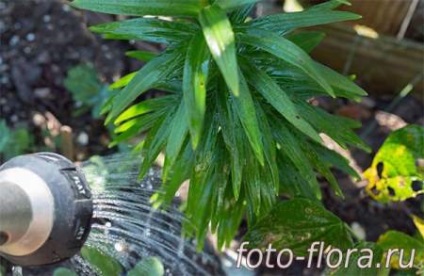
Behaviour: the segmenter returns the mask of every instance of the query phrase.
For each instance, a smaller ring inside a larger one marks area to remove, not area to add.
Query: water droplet
[[[35,34],[33,33],[28,33],[26,36],[26,40],[30,42],[34,41],[35,39]]]

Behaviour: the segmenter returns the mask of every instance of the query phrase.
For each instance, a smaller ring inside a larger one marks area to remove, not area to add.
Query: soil
[[[124,51],[143,48],[158,49],[158,45],[148,45],[122,41],[106,41],[90,33],[85,26],[113,20],[112,16],[72,10],[65,2],[57,0],[1,0],[0,6],[0,120],[4,119],[11,128],[23,126],[34,135],[35,143],[32,150],[44,149],[61,151],[60,145],[49,143],[45,134],[46,129],[50,132],[47,136],[58,135],[56,129],[66,125],[71,128],[75,159],[83,160],[95,154],[107,154],[111,152],[107,145],[109,141],[107,130],[103,126],[102,121],[93,119],[90,113],[74,116],[73,111],[77,103],[72,99],[72,95],[65,89],[63,82],[69,70],[77,65],[88,63],[94,65],[102,81],[109,83],[121,76],[138,68],[141,64],[125,57]],[[408,217],[410,212],[423,217],[422,196],[399,204],[382,205],[365,196],[362,183],[353,183],[347,176],[337,172],[341,187],[345,194],[345,199],[336,198],[323,180],[324,202],[325,206],[350,225],[356,224],[364,229],[367,240],[374,241],[386,230],[392,229],[412,234],[416,231],[412,222]],[[371,96],[380,94],[369,91],[371,95],[358,105],[339,100],[316,99],[318,105],[331,112],[361,120],[364,126],[357,133],[362,134],[371,128],[370,134],[363,138],[374,150],[370,155],[353,149],[350,153],[358,168],[363,170],[370,166],[373,155],[391,131],[400,127],[407,123],[424,124],[423,102],[418,99],[407,96],[390,112],[384,112],[393,100],[393,96],[384,98]],[[305,270],[305,264],[300,263],[284,274],[297,274],[312,275],[320,272]],[[281,273],[264,269],[260,270],[268,274]]]

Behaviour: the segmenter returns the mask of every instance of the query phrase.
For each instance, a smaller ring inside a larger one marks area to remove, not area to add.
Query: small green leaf
[[[334,93],[331,87],[316,68],[312,59],[300,48],[295,44],[288,40],[273,33],[258,29],[243,29],[243,31],[238,34],[240,42],[259,48],[271,54],[300,69],[319,84],[329,95],[334,96]]]
[[[326,247],[331,245],[342,250],[352,247],[351,238],[345,224],[336,216],[332,213],[328,211],[319,203],[304,199],[299,198],[278,203],[275,206],[268,214],[260,219],[254,226],[250,228],[244,239],[250,242],[249,247],[264,249],[270,244],[277,249],[290,248],[296,256],[306,256],[308,253],[307,249],[315,242],[323,242]]]
[[[379,237],[377,243],[386,253],[392,250],[397,250],[397,253],[394,253],[389,260],[391,267],[399,269],[399,261],[402,260],[402,263],[406,265],[413,256],[413,265],[418,268],[421,265],[423,265],[424,255],[424,242],[420,240],[407,235],[401,232],[391,230],[385,233]],[[400,250],[402,250],[402,256],[400,256]],[[382,265],[386,266],[386,263],[382,264]]]
[[[130,276],[161,276],[165,274],[165,270],[163,264],[159,258],[155,257],[149,257],[144,260],[140,261],[133,269],[129,271],[127,275]]]
[[[254,4],[257,2],[261,1],[259,0],[230,0],[232,1],[226,0],[216,0],[215,3],[215,4],[220,6],[221,8],[225,10],[229,10],[241,7],[245,5]]]
[[[371,167],[364,172],[364,177],[368,180],[368,184],[366,188],[367,193],[375,199],[382,202],[397,201],[403,201],[409,198],[412,198],[424,193],[424,168],[420,166],[420,160],[424,160],[424,127],[416,125],[409,125],[390,134],[377,153],[374,158]],[[417,186],[413,188],[413,183]]]
[[[172,1],[174,0],[157,0],[153,1],[147,0],[122,0],[118,1],[114,0],[74,0],[71,5],[78,8],[98,12],[113,14],[118,14],[140,16],[148,15],[165,16],[197,16],[202,6],[202,1],[196,0]]]
[[[65,268],[58,268],[54,270],[53,275],[54,276],[77,276],[77,274],[73,271],[69,269]],[[1,272],[0,274],[1,276]]]
[[[203,8],[199,18],[206,41],[210,51],[220,70],[231,92],[235,95],[239,95],[239,81],[237,61],[236,54],[235,39],[231,24],[225,12],[218,6],[214,5]]]
[[[156,43],[169,43],[183,41],[189,39],[192,35],[193,30],[196,30],[195,25],[181,22],[172,22],[154,18],[137,18],[121,21],[111,22],[89,27],[91,31],[102,34],[109,39],[137,40],[141,40]]]
[[[118,261],[113,258],[94,248],[86,246],[82,248],[81,253],[82,257],[86,260],[99,271],[104,275],[120,275],[122,272],[122,267]]]
[[[192,141],[193,148],[196,148],[199,142],[203,126],[204,117],[206,108],[206,101],[207,83],[209,67],[210,54],[202,34],[200,33],[193,37],[188,48],[187,53],[184,70],[183,83],[183,93],[185,102]]]

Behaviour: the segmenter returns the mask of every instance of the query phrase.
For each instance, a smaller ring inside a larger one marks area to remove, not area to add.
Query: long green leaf
[[[227,10],[238,8],[244,6],[244,5],[253,4],[260,1],[260,0],[220,0],[216,0],[215,3],[215,4],[219,5],[222,9]]]
[[[226,84],[219,84],[217,91],[217,107],[220,126],[222,129],[222,135],[228,151],[230,153],[231,173],[233,195],[236,200],[239,198],[243,172],[242,160],[245,160],[245,156],[242,138],[239,137],[245,133],[239,131],[242,127],[240,125],[237,114],[233,110],[230,102],[227,100],[229,95],[227,89],[223,87]]]
[[[160,82],[176,69],[179,65],[183,55],[178,51],[174,51],[172,52],[167,52],[155,58],[148,63],[137,72],[128,85],[113,98],[111,110],[107,118],[106,123],[110,122],[140,95],[150,89]]]
[[[147,51],[135,50],[133,51],[128,51],[124,54],[127,56],[144,62],[147,62],[151,60],[158,55],[157,54],[157,53]]]
[[[118,0],[76,0],[70,3],[72,6],[83,9],[98,12],[113,14],[118,14],[140,16],[148,15],[165,16],[197,16],[204,2],[200,0],[185,0],[181,1],[167,0]]]
[[[177,97],[172,95],[170,96],[166,96],[145,100],[139,103],[132,106],[126,110],[115,120],[115,124],[119,124],[127,120],[144,114],[150,112],[170,106],[175,105]]]
[[[308,122],[302,118],[301,114],[296,109],[295,105],[281,88],[264,72],[256,67],[255,65],[244,60],[244,66],[242,67],[247,78],[250,83],[268,102],[271,105],[285,118],[297,128],[312,139],[318,142],[322,142],[318,134]]]
[[[337,96],[349,98],[350,97],[356,98],[358,101],[362,97],[367,95],[367,92],[346,77],[322,64],[315,62],[315,66],[317,70],[321,72],[321,73],[327,81],[333,88],[337,95]]]
[[[169,168],[173,168],[172,167],[175,161],[180,152],[187,134],[188,130],[188,123],[186,119],[186,111],[185,102],[181,101],[180,105],[171,123],[170,128],[170,133],[167,142],[166,151],[165,149],[166,154],[165,163],[164,175],[164,179],[168,178],[167,177],[167,173],[169,172]]]
[[[229,88],[234,95],[239,95],[239,80],[236,54],[235,37],[229,20],[225,12],[218,6],[213,5],[202,9],[199,18],[205,38],[211,53],[219,68]]]
[[[324,78],[316,68],[312,59],[300,48],[297,45],[290,41],[273,33],[262,30],[254,29],[243,29],[243,31],[238,34],[240,42],[259,48],[281,59],[295,67],[297,67],[317,82],[329,95],[334,96],[333,90]]]
[[[120,89],[128,85],[137,73],[138,72],[133,72],[126,75],[125,75],[110,85],[109,87],[111,90],[115,90]]]
[[[232,102],[236,111],[240,121],[245,131],[246,135],[256,157],[261,165],[264,165],[264,160],[262,140],[261,134],[255,108],[254,102],[246,81],[240,72],[240,93],[238,97],[233,97]]]
[[[321,10],[306,10],[306,11],[290,13],[281,13],[273,15],[265,16],[247,23],[247,25],[253,27],[262,29],[267,31],[276,32],[280,34],[284,34],[298,28],[308,27],[333,23],[350,20],[356,20],[362,17],[358,15],[353,13],[343,11]]]
[[[185,63],[183,81],[183,92],[187,113],[193,148],[196,148],[199,142],[202,130],[206,106],[206,89],[209,67],[210,54],[202,34],[200,33],[192,38],[188,49]]]
[[[305,152],[302,150],[301,145],[296,136],[294,136],[291,130],[284,124],[278,122],[278,120],[272,120],[271,126],[274,131],[274,137],[277,143],[279,143],[280,149],[285,158],[291,160],[294,166],[301,175],[303,179],[307,182],[310,188],[318,199],[320,197],[319,184],[317,180],[312,166],[308,159],[307,160]]]
[[[168,43],[185,40],[192,35],[192,31],[196,29],[194,24],[179,22],[172,22],[154,18],[138,18],[134,19],[126,20],[123,21],[111,22],[89,27],[91,31],[105,35],[105,37],[110,39],[141,40],[157,43]]]

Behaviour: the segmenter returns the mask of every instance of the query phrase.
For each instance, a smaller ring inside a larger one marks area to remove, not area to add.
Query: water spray
[[[60,155],[51,153],[38,153],[16,157],[0,166],[0,255],[12,263],[21,266],[27,266],[51,264],[67,259],[75,255],[81,248],[86,240],[89,233],[93,212],[92,196],[84,175],[71,161]]]
[[[63,266],[71,268],[79,275],[101,275],[83,256],[84,247],[96,249],[118,261],[125,271],[131,271],[140,261],[153,256],[159,258],[167,272],[164,274],[189,275],[199,274],[206,275],[222,275],[220,262],[214,254],[212,248],[205,248],[203,252],[198,252],[194,240],[184,238],[182,234],[182,224],[188,221],[179,210],[178,200],[166,208],[156,209],[152,207],[149,201],[152,195],[157,192],[161,182],[161,170],[153,167],[141,181],[138,177],[139,162],[134,158],[125,154],[93,158],[77,166],[63,156],[51,153],[37,153],[14,158],[0,166],[0,256],[6,259],[15,267],[21,267],[32,275],[52,274],[55,268]]]

